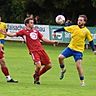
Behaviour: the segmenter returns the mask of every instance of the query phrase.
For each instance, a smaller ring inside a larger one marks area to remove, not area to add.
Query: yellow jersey
[[[71,33],[71,40],[68,46],[70,48],[76,51],[83,52],[85,47],[85,39],[88,39],[89,42],[93,40],[92,36],[90,32],[87,27],[81,28],[77,25],[73,25],[65,27],[64,28],[66,31]]]
[[[0,29],[5,30],[7,29],[7,24],[3,22],[0,22]],[[4,36],[0,31],[0,39],[4,39],[5,38],[5,34]]]

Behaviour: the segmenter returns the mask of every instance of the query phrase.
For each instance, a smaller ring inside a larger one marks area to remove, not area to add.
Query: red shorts
[[[50,60],[48,56],[44,50],[39,50],[41,51],[35,51],[31,53],[32,58],[34,62],[41,62],[42,65],[45,65],[50,64]]]
[[[0,59],[1,59],[5,56],[2,54],[4,54],[3,50],[0,46]]]

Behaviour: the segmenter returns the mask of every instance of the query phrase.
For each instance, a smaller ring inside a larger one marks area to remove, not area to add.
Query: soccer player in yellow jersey
[[[60,57],[58,57],[61,70],[60,80],[61,79],[63,79],[64,75],[64,74],[66,71],[66,69],[64,63],[64,59],[69,57],[72,56],[73,56],[76,63],[76,65],[78,72],[79,76],[81,83],[80,81],[81,86],[84,86],[85,85],[84,80],[84,74],[83,69],[81,64],[82,60],[83,54],[85,43],[85,39],[88,39],[89,41],[89,43],[94,53],[96,53],[94,45],[92,36],[90,32],[85,25],[87,21],[87,19],[86,15],[79,15],[77,23],[77,25],[73,25],[58,29],[56,31],[55,30],[53,35],[56,36],[56,32],[66,31],[71,33],[71,40],[67,48],[64,49],[59,56]]]
[[[4,75],[6,76],[7,82],[17,83],[18,81],[17,80],[13,80],[9,74],[8,68],[7,67],[5,63],[4,52],[4,45],[5,39],[4,41],[5,37],[6,36],[2,33],[2,29],[3,30],[7,31],[7,27],[6,23],[2,22],[1,21],[1,16],[0,19],[0,61],[1,69]]]

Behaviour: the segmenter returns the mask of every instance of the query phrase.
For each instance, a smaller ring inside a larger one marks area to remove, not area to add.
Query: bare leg
[[[17,80],[13,80],[10,76],[7,66],[6,66],[4,58],[0,59],[0,61],[1,69],[4,75],[6,76],[7,82],[15,83],[19,83],[18,82]]]
[[[34,84],[40,84],[39,79],[40,79],[39,74],[41,67],[41,62],[35,62],[35,72],[33,76],[34,78]]]
[[[78,60],[76,63],[77,70],[79,75],[79,77],[81,81],[81,86],[84,86],[84,74],[83,69],[81,64],[82,60]]]
[[[64,63],[64,56],[60,54],[59,57],[58,57],[61,70],[61,74],[60,79],[63,79],[64,75],[64,74],[66,71]]]
[[[40,70],[39,74],[40,76],[46,72],[50,69],[52,68],[52,67],[51,63],[47,65],[43,65],[45,66]]]
[[[5,60],[4,59],[0,59],[0,61],[1,69],[4,75],[7,76],[9,75],[9,73],[8,69],[5,64]]]

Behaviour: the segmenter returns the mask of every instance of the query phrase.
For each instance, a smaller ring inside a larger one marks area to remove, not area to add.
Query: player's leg
[[[66,71],[65,65],[64,62],[65,57],[64,57],[61,53],[58,58],[59,60],[60,67],[61,69],[60,80],[64,78],[64,74]]]
[[[84,75],[83,68],[81,62],[82,64],[82,58],[83,54],[80,52],[75,52],[74,55],[75,53],[74,58],[76,62],[76,66],[79,76],[81,83],[80,81],[81,86],[84,86],[85,85],[84,80]]]
[[[18,81],[17,80],[13,80],[10,75],[7,67],[5,62],[4,55],[4,50],[2,49],[4,49],[1,45],[0,47],[0,61],[1,69],[4,75],[6,76],[7,82],[17,83]]]
[[[37,62],[35,62],[35,72],[33,76],[34,78],[34,84],[40,84],[40,80],[39,82],[40,78],[39,74],[41,67],[41,62],[39,61]]]
[[[9,72],[7,66],[6,66],[4,57],[3,56],[4,54],[1,50],[0,53],[0,61],[1,69],[4,75],[6,76],[7,82],[11,82],[15,83],[19,82],[17,80],[13,80],[9,74]]]
[[[41,56],[41,63],[43,66],[39,73],[40,76],[46,72],[50,69],[52,68],[51,60],[50,59],[46,52],[43,50],[42,50],[40,54]]]
[[[41,63],[39,53],[39,51],[35,52],[30,53],[31,56],[34,62],[35,67],[35,71],[33,76],[34,80],[34,84],[40,84],[39,80],[40,80],[39,72],[41,68]]]
[[[81,86],[84,86],[85,85],[84,80],[84,75],[82,66],[81,61],[83,60],[78,60],[76,61],[76,65],[78,72],[79,76],[81,83],[80,81]]]
[[[63,50],[61,54],[60,54],[58,58],[61,70],[60,80],[61,79],[63,79],[64,75],[65,71],[66,73],[66,68],[64,63],[64,59],[69,57],[72,56],[72,50],[69,48],[67,48]]]
[[[40,71],[39,74],[40,76],[46,72],[50,69],[52,68],[52,64],[50,63],[51,64],[44,65]]]

